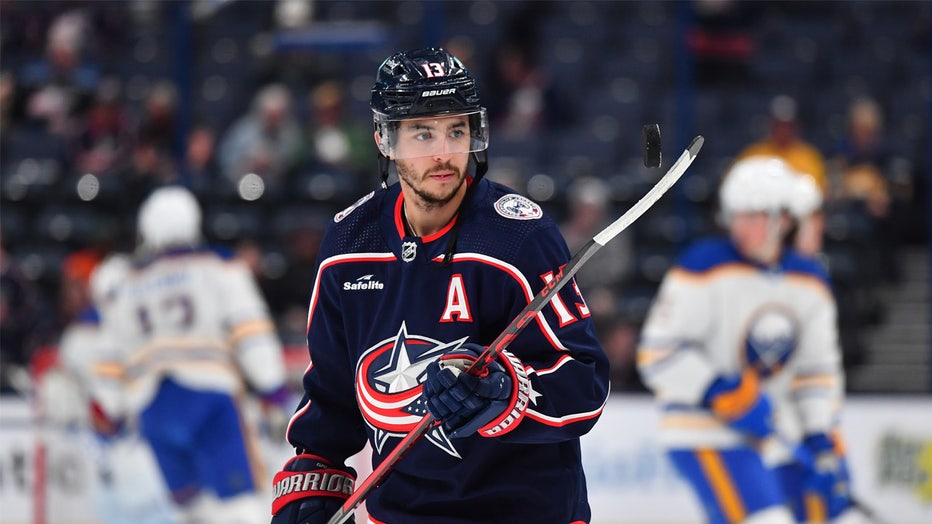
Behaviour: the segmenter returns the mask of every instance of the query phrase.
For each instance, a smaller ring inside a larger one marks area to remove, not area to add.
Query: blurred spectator
[[[616,313],[616,297],[624,280],[631,272],[633,266],[632,259],[633,251],[630,234],[622,233],[596,253],[576,275],[576,280],[586,299],[587,304],[597,327],[611,321]],[[568,203],[569,217],[559,226],[571,253],[578,250],[611,222],[609,201],[610,189],[603,180],[593,177],[583,177],[574,181],[568,189]]]
[[[75,319],[79,313],[91,304],[89,285],[90,276],[101,259],[101,254],[94,250],[86,249],[77,251],[66,257],[62,267],[62,277],[59,303],[63,319],[68,323]]]
[[[838,186],[835,201],[841,205],[862,212],[871,222],[871,245],[876,246],[880,260],[879,275],[891,281],[898,281],[900,273],[896,258],[903,227],[899,219],[912,197],[911,181],[908,176],[897,175],[894,156],[883,135],[883,117],[880,107],[872,98],[862,97],[850,103],[848,119],[848,134],[842,139],[837,152],[831,161],[833,172],[838,173]]]
[[[755,52],[755,47],[751,32],[751,13],[747,3],[729,0],[692,0],[691,5],[695,23],[686,36],[686,44],[695,61],[694,67],[697,84],[709,86],[724,87],[745,84],[751,79],[750,68]]]
[[[550,72],[542,68],[537,61],[537,46],[521,42],[510,41],[497,49],[494,58],[495,73],[487,75],[490,79],[489,95],[483,98],[490,101],[488,105],[489,116],[497,133],[507,138],[522,138],[567,124],[570,120],[567,104],[554,85]]]
[[[298,150],[298,165],[314,170],[335,170],[340,174],[351,175],[353,185],[351,193],[357,193],[362,180],[370,178],[374,163],[370,148],[371,138],[371,129],[362,127],[357,120],[348,117],[345,111],[345,87],[336,81],[325,81],[313,89],[308,97],[308,107],[309,115],[304,142]]]
[[[317,223],[310,219],[302,219],[300,223],[294,224],[287,234],[284,244],[286,248],[284,270],[279,278],[270,282],[269,295],[270,305],[275,314],[283,314],[295,309],[306,312],[308,306],[315,277],[313,269],[316,263],[319,249],[326,223]]]
[[[736,156],[736,161],[755,156],[775,156],[782,159],[797,172],[808,175],[813,178],[823,195],[823,201],[827,200],[829,188],[824,157],[818,149],[800,136],[798,128],[797,102],[787,95],[778,95],[770,103],[770,127],[768,136],[749,145]],[[801,220],[794,242],[797,246],[801,246],[812,255],[821,251],[824,232],[824,214],[822,209],[817,209]]]
[[[618,320],[610,325],[608,329],[600,333],[600,339],[610,362],[611,370],[610,378],[612,391],[645,391],[636,367],[636,359],[639,327],[625,320]]]
[[[90,305],[91,301],[88,284],[91,275],[101,258],[101,254],[95,249],[80,249],[69,254],[62,263],[58,293],[50,310],[44,312],[38,320],[33,334],[36,348],[56,348],[62,334],[67,326],[74,321],[81,312]]]
[[[132,147],[132,124],[130,116],[122,104],[120,79],[113,77],[107,77],[100,82],[94,102],[83,121],[78,139],[77,166],[81,171],[97,174],[108,174],[127,163]]]
[[[138,124],[137,137],[138,141],[151,144],[167,154],[171,154],[174,143],[176,128],[178,98],[176,86],[168,80],[156,82],[146,97],[143,106],[143,111]]]
[[[219,148],[219,162],[224,175],[236,184],[243,175],[254,173],[265,179],[267,186],[282,182],[291,167],[291,162],[301,142],[301,133],[299,124],[293,115],[291,94],[285,86],[280,84],[271,84],[264,87],[255,95],[250,112],[238,119],[222,139]]]
[[[826,176],[826,167],[822,153],[814,146],[800,136],[798,126],[798,113],[796,100],[786,95],[778,95],[772,101],[770,107],[770,126],[768,135],[759,141],[752,143],[739,153],[735,161],[754,156],[776,156],[781,158],[798,172],[808,174],[816,180],[824,195],[827,195],[828,183]]]
[[[276,25],[280,28],[290,30],[306,28],[313,22],[315,4],[310,0],[277,0],[275,6],[274,17]]]
[[[61,88],[49,87],[28,94],[16,88],[16,78],[7,76],[4,80],[4,123],[3,132],[0,136],[0,162],[4,167],[4,177],[11,175],[17,176],[24,184],[38,183],[51,185],[72,166],[69,154],[69,135],[71,121],[68,117],[66,94]],[[40,161],[46,169],[40,170],[24,169],[21,173],[19,168],[35,164]],[[20,96],[26,96],[18,107]]]
[[[186,151],[180,175],[184,182],[199,196],[207,195],[219,181],[219,168],[216,157],[216,137],[214,131],[206,125],[195,125],[190,131],[187,138]]]
[[[254,238],[244,237],[237,242],[233,249],[233,256],[247,267],[265,299],[269,304],[270,313],[277,314],[275,306],[270,299],[272,293],[270,290],[270,279],[266,277],[265,263],[266,253],[263,248]]]
[[[32,283],[25,276],[4,245],[0,244],[0,394],[11,394],[23,389],[28,378],[27,368],[31,353],[30,338],[38,317],[37,292]]]
[[[48,30],[45,53],[44,58],[26,65],[21,73],[22,83],[30,92],[41,91],[48,88],[55,88],[59,89],[65,115],[70,118],[80,115],[90,104],[99,80],[99,72],[96,66],[85,61],[82,55],[84,44],[84,37],[87,33],[87,25],[84,15],[78,11],[69,11],[58,16]]]
[[[4,71],[0,73],[0,132],[7,131],[13,119],[13,107],[16,94],[16,80],[14,74],[8,71]]]
[[[178,177],[175,165],[168,153],[158,146],[156,142],[145,140],[141,140],[135,144],[131,156],[129,165],[118,173],[126,190],[123,206],[124,216],[131,216],[133,211],[154,188],[174,182]]]

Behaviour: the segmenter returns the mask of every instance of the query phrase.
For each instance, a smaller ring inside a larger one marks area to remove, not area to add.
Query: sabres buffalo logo
[[[756,370],[763,377],[768,377],[782,369],[796,347],[799,335],[799,328],[791,313],[778,308],[774,307],[762,309],[751,320],[746,340],[746,356],[748,365]]]
[[[426,367],[441,355],[462,345],[468,338],[464,338],[447,343],[421,336],[409,334],[404,322],[395,337],[381,341],[365,351],[359,360],[356,371],[357,401],[366,423],[373,429],[375,437],[374,447],[380,454],[388,438],[404,438],[428,412],[426,402],[421,398],[422,384],[426,377]],[[426,434],[427,439],[451,455],[460,456],[439,425]]]

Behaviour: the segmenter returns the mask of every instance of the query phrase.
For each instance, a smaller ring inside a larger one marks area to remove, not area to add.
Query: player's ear
[[[392,158],[391,152],[388,151],[389,154],[385,154],[386,152],[382,147],[382,136],[379,132],[378,126],[376,127],[375,132],[372,133],[372,135],[375,139],[375,145],[382,153],[384,155],[389,158]]]

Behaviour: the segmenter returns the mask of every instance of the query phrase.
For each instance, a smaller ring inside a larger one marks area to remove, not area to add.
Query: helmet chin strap
[[[381,187],[384,189],[388,189],[387,181],[389,174],[389,169],[390,159],[380,152],[378,154],[378,165],[381,181]]]
[[[472,152],[472,158],[475,164],[475,175],[473,181],[473,183],[477,182],[485,175],[488,170],[488,159],[487,150]]]

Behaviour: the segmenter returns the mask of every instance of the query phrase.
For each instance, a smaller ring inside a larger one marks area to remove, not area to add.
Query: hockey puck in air
[[[662,162],[661,141],[661,136],[659,124],[649,124],[643,126],[642,131],[643,138],[644,164],[646,167],[653,168],[660,167]]]

